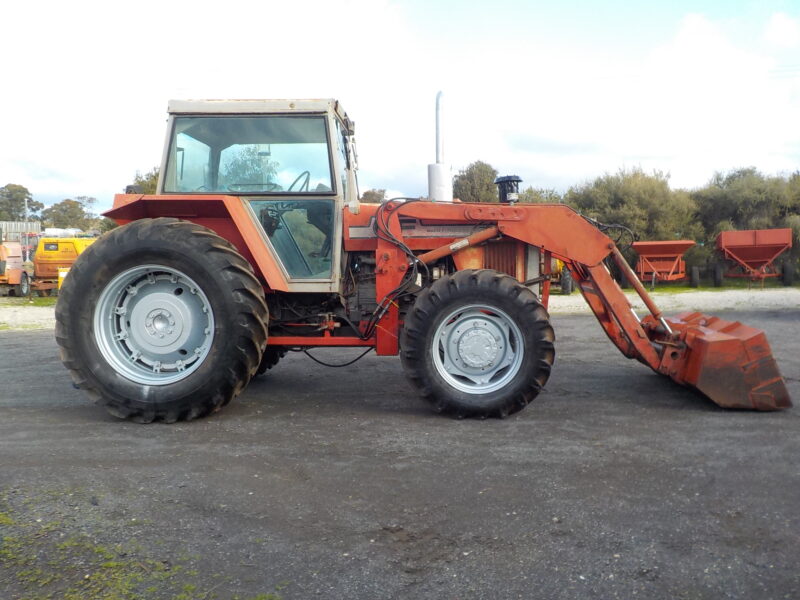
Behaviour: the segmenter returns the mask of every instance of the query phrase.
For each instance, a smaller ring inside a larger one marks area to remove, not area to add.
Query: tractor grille
[[[501,241],[487,244],[485,251],[484,262],[484,268],[491,269],[516,277],[516,266],[517,242],[513,241]]]

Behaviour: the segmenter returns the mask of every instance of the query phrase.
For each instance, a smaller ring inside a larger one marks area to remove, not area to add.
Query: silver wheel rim
[[[166,385],[182,380],[198,369],[208,355],[214,338],[214,315],[207,297],[196,283],[181,271],[160,265],[143,265],[121,272],[105,287],[98,300],[94,314],[94,337],[101,354],[117,373],[136,383],[148,385]]]
[[[503,311],[484,305],[469,305],[451,312],[440,324],[434,333],[432,353],[434,365],[440,376],[451,386],[459,391],[471,394],[485,394],[499,390],[509,383],[519,372],[524,355],[524,345],[521,331],[514,321]]]

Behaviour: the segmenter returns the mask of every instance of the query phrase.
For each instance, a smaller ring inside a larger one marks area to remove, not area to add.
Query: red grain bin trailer
[[[653,286],[658,281],[677,281],[686,278],[686,267],[683,256],[688,249],[696,244],[691,240],[666,240],[664,241],[642,241],[633,243],[632,246],[639,256],[635,269],[637,275],[642,282],[650,282]]]
[[[723,277],[748,278],[752,281],[758,280],[762,282],[769,277],[780,277],[781,273],[775,263],[776,258],[792,247],[792,230],[788,228],[776,229],[728,231],[721,232],[716,238],[716,248],[727,264],[716,266],[714,273],[714,284],[720,287]],[[783,273],[784,283],[791,284],[792,274],[791,265],[787,265]]]

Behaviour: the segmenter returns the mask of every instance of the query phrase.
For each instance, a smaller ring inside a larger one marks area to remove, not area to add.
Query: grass
[[[271,592],[254,596],[218,595],[215,585],[206,589],[201,583],[198,571],[188,564],[188,558],[173,555],[156,557],[133,541],[110,545],[95,539],[103,534],[104,526],[87,528],[87,521],[76,523],[65,501],[87,503],[92,494],[65,490],[30,495],[15,491],[0,495],[0,581],[4,582],[2,592],[20,600],[142,600],[149,599],[196,600],[281,600],[279,595]],[[215,577],[225,582],[224,573]]]
[[[649,292],[672,294],[678,294],[697,291],[714,292],[718,291],[739,290],[746,290],[751,289],[755,291],[759,291],[763,288],[760,282],[752,282],[746,279],[729,278],[724,280],[724,285],[721,287],[714,287],[710,283],[694,288],[690,286],[687,282],[663,282],[657,283],[654,290],[651,290],[649,283],[645,283],[645,289]],[[764,281],[763,289],[800,289],[800,283],[793,285],[788,288],[781,283],[777,278],[769,278]]]
[[[710,285],[702,285],[696,288],[690,287],[688,283],[682,282],[676,282],[658,283],[652,291],[649,284],[645,284],[646,291],[650,294],[654,293],[659,294],[674,295],[695,292],[719,292],[751,289],[755,292],[761,291],[761,284],[757,282],[747,285],[751,282],[744,280],[727,279],[723,287],[714,287]],[[781,282],[767,280],[763,289],[767,290],[772,289],[800,289],[800,284],[796,284],[790,287],[784,287]],[[623,291],[630,296],[636,296],[635,290],[629,287]],[[553,292],[556,296],[561,295],[557,287]]]
[[[35,330],[42,329],[42,325],[33,324],[29,324],[13,325],[9,323],[4,322],[0,322],[0,331],[17,330]]]
[[[39,297],[34,295],[30,297],[23,297],[19,298],[15,297],[0,297],[0,307],[5,306],[28,306],[55,307],[58,298],[54,296],[46,297]]]

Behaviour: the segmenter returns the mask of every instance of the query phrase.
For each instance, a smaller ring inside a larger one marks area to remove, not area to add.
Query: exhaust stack
[[[439,91],[436,97],[436,163],[428,165],[428,194],[429,200],[437,202],[452,202],[453,198],[452,185],[452,176],[450,166],[444,163],[444,146],[441,115],[442,111],[442,99],[443,93]]]

